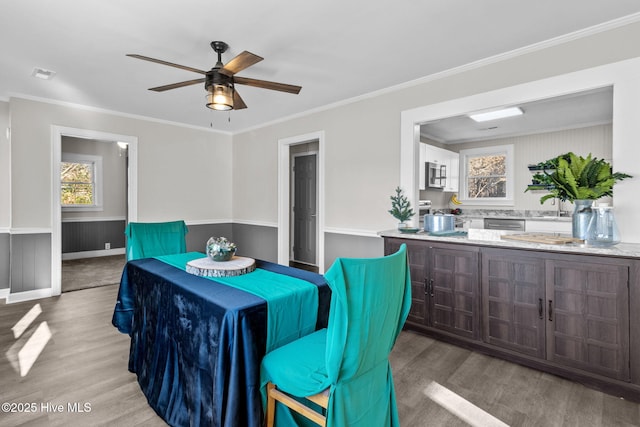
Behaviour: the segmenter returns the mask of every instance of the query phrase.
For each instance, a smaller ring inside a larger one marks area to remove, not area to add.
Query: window
[[[463,150],[460,151],[461,173],[461,198],[466,204],[487,205],[513,205],[513,183],[514,179],[513,168],[513,145],[504,145]]]
[[[98,156],[79,154],[63,153],[60,167],[61,205],[64,210],[102,210],[102,157]]]

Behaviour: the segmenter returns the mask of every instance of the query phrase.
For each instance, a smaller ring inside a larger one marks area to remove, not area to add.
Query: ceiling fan
[[[244,51],[229,61],[225,66],[222,62],[222,54],[228,49],[228,45],[221,41],[213,41],[210,45],[218,56],[217,62],[211,70],[206,71],[136,54],[127,54],[127,56],[202,74],[206,77],[150,88],[149,90],[161,92],[204,82],[207,93],[207,107],[216,110],[222,110],[243,109],[248,107],[235,89],[236,84],[244,85],[296,94],[300,93],[301,87],[293,85],[236,76],[235,74],[263,60],[263,58],[248,51]]]

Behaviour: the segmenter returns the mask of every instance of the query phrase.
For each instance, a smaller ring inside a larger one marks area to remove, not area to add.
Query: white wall
[[[272,223],[277,221],[277,143],[279,139],[320,131],[325,131],[326,147],[326,227],[346,230],[375,232],[395,227],[395,221],[388,213],[389,197],[405,172],[400,167],[401,112],[419,107],[433,105],[567,73],[640,56],[640,44],[631,41],[640,39],[640,23],[623,27],[541,49],[528,50],[517,56],[500,58],[481,66],[472,66],[426,79],[423,83],[387,91],[350,103],[246,132],[234,136],[234,218],[241,219],[253,218]],[[612,147],[615,169],[640,177],[640,172],[620,152],[633,146],[628,142],[626,146]],[[616,190],[626,195],[630,186],[640,187],[640,180],[635,178],[616,185]],[[627,109],[636,95],[633,88],[620,89],[627,92],[625,104]],[[633,226],[624,220],[620,228]],[[640,109],[632,109],[628,114],[636,114]]]
[[[516,56],[506,56],[427,78],[423,82],[383,91],[346,104],[331,106],[319,111],[231,136],[223,134],[19,99],[10,100],[13,133],[12,172],[12,199],[13,227],[50,227],[51,153],[51,124],[137,136],[139,140],[138,219],[151,221],[179,217],[196,221],[223,218],[276,225],[278,217],[278,140],[321,131],[325,133],[326,187],[325,223],[327,228],[375,233],[395,226],[395,220],[388,214],[389,196],[400,182],[403,171],[400,165],[401,113],[407,110],[441,103],[640,56],[640,22],[545,48],[528,49]],[[630,140],[627,145],[613,146],[614,168],[640,177],[635,157],[624,152],[636,142]],[[614,105],[632,105],[635,99],[640,100],[640,90],[632,86],[617,92]],[[616,186],[622,193],[632,195],[640,184],[635,177]],[[615,203],[617,207],[636,210],[634,206]],[[614,141],[616,132],[627,131],[614,125]],[[623,220],[621,227],[631,226]],[[630,120],[622,126],[633,126]],[[3,179],[0,171],[0,193]],[[637,114],[638,109],[627,113]]]
[[[108,142],[65,136],[62,140],[62,153],[85,154],[98,156],[102,157],[102,198],[101,203],[102,207],[100,211],[62,210],[62,220],[81,219],[107,219],[120,218],[124,220],[127,216],[126,157],[122,156],[119,148],[116,142]]]
[[[558,207],[552,205],[552,200],[548,200],[541,206],[540,197],[547,193],[536,191],[524,192],[531,180],[533,174],[526,168],[530,164],[535,164],[553,158],[570,151],[578,155],[585,157],[590,153],[595,157],[612,162],[612,126],[608,124],[553,132],[457,144],[452,147],[458,150],[473,148],[514,144],[514,170],[515,174],[514,193],[514,205],[505,207],[485,206],[474,205],[471,209],[481,209],[486,208],[495,209],[538,210],[554,210]],[[563,209],[573,210],[572,205],[568,202]],[[618,171],[615,167],[613,171]]]
[[[10,141],[7,137],[6,131],[9,126],[9,103],[0,101],[0,228],[8,228],[10,225],[10,173],[11,169],[10,152]]]
[[[11,182],[12,190],[12,228],[32,228],[47,229],[51,227],[52,162],[51,125],[57,125],[138,137],[138,221],[159,221],[177,219],[206,222],[231,219],[231,136],[226,134],[109,114],[23,99],[12,98],[10,102],[12,134]]]
[[[325,224],[327,228],[335,228],[366,231],[373,233],[380,229],[394,227],[397,221],[388,214],[378,215],[388,210],[389,197],[399,183],[398,177],[399,149],[399,113],[396,108],[389,108],[383,99],[375,98],[339,107],[326,111],[234,136],[234,218],[242,220],[251,218],[270,223],[277,223],[277,171],[277,140],[320,131],[325,131],[325,193],[327,197],[325,209]]]

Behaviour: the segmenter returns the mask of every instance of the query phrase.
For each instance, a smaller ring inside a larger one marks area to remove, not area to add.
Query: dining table
[[[323,275],[262,260],[255,260],[255,270],[235,277],[204,277],[187,272],[187,263],[207,256],[197,251],[128,261],[124,267],[112,322],[119,331],[130,335],[130,345],[128,369],[135,374],[142,391],[155,412],[171,426],[262,426],[264,421],[260,385],[260,363],[266,352],[327,326],[331,296],[330,289]]]

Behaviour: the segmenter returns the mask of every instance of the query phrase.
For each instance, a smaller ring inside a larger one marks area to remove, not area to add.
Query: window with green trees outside
[[[64,208],[85,207],[97,207],[101,205],[100,196],[100,192],[101,158],[97,156],[69,154],[65,152],[60,165],[61,205]]]

